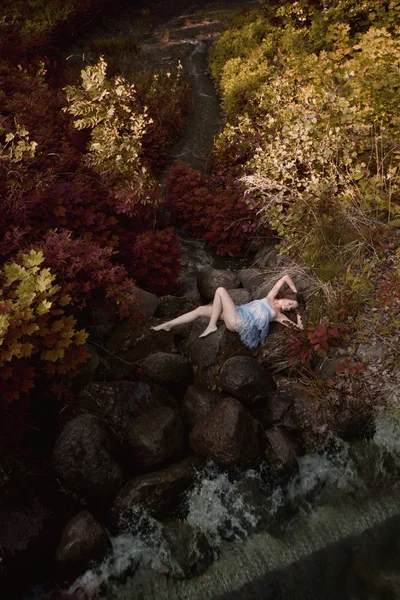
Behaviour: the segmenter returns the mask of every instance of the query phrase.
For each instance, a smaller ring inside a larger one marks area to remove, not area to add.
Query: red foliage
[[[126,269],[121,265],[113,264],[112,258],[118,253],[110,247],[102,247],[95,243],[87,241],[82,238],[73,238],[71,232],[65,231],[59,233],[49,234],[41,247],[45,257],[45,266],[49,267],[53,273],[57,273],[59,280],[63,282],[63,293],[71,296],[71,305],[80,308],[86,305],[87,301],[92,298],[94,294],[103,291],[106,296],[116,301],[119,307],[120,316],[134,316],[137,311],[133,310],[136,306],[136,300],[131,291],[135,284],[133,280],[129,278]]]
[[[334,323],[326,317],[323,321],[315,325],[311,324],[302,331],[289,330],[290,340],[288,347],[290,350],[290,364],[295,364],[299,362],[302,364],[308,364],[314,356],[326,356],[328,350],[332,346],[349,331],[349,326],[340,322]]]
[[[139,235],[132,246],[132,254],[135,276],[137,282],[148,290],[156,294],[167,294],[175,291],[176,283],[180,270],[180,251],[178,243],[178,238],[171,228],[163,230],[152,230],[146,231]]]
[[[219,174],[207,178],[184,163],[179,163],[171,169],[166,183],[167,189],[166,205],[174,222],[180,226],[204,238],[208,243],[216,248],[219,255],[244,253],[251,246],[258,246],[261,241],[260,235],[266,234],[267,230],[260,230],[256,216],[256,208],[245,203],[244,190],[240,183],[233,182]]]

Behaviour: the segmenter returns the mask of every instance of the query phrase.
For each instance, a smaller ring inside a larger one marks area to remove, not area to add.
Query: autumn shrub
[[[132,293],[135,282],[129,278],[126,269],[121,265],[115,263],[113,259],[117,253],[114,249],[96,244],[95,240],[86,240],[82,238],[74,238],[71,232],[65,230],[61,232],[50,233],[41,245],[44,258],[44,264],[57,274],[61,281],[63,291],[70,296],[70,304],[75,310],[83,307],[95,297],[100,294],[114,301],[117,305],[121,317],[129,317],[133,320],[137,314],[136,305],[136,300]]]
[[[205,177],[184,163],[179,163],[170,169],[166,184],[167,191],[166,200],[166,205],[171,215],[172,220],[178,225],[205,239],[209,244],[215,247],[220,255],[243,253],[258,246],[263,236],[269,230],[259,227],[256,215],[256,207],[251,207],[245,200],[242,184],[229,182],[226,177],[217,174],[211,177]]]
[[[34,384],[35,377],[43,370],[50,375],[67,373],[67,371],[76,372],[78,365],[87,359],[87,350],[77,348],[85,343],[87,335],[84,331],[76,328],[76,319],[67,313],[65,307],[71,303],[71,297],[63,292],[61,286],[57,284],[55,276],[49,269],[42,266],[44,259],[43,252],[32,250],[27,254],[23,254],[18,262],[6,263],[1,269],[0,316],[0,338],[1,342],[0,359],[1,380],[0,385],[2,402],[11,402],[19,398],[21,393],[27,393]]]
[[[131,262],[131,269],[135,274],[135,278],[138,284],[142,285],[148,290],[156,294],[161,295],[170,294],[176,292],[177,288],[177,280],[181,269],[180,258],[179,237],[169,228],[162,230],[149,230],[144,232],[137,236],[133,244],[129,249],[132,255]]]

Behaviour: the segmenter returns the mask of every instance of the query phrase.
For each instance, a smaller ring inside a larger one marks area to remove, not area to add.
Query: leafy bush
[[[149,230],[142,233],[136,238],[130,249],[132,253],[132,269],[135,274],[136,281],[150,291],[156,294],[163,295],[172,293],[176,291],[176,283],[181,268],[180,261],[180,249],[178,243],[178,237],[171,228],[163,230]]]
[[[23,254],[20,261],[3,265],[0,276],[1,280],[0,301],[1,312],[0,317],[0,369],[1,377],[0,386],[2,401],[9,402],[19,399],[21,393],[27,393],[34,384],[34,380],[43,369],[48,375],[63,374],[69,371],[76,372],[78,365],[86,360],[88,355],[85,348],[77,348],[85,343],[87,335],[84,331],[76,329],[76,319],[66,314],[65,307],[71,303],[71,296],[64,294],[60,286],[55,283],[55,277],[48,268],[41,268],[44,258],[42,252],[32,251],[28,254]]]
[[[219,255],[232,254],[239,254],[248,250],[251,246],[256,247],[260,244],[261,238],[268,230],[258,225],[256,215],[256,208],[249,205],[245,200],[243,186],[238,183],[230,183],[224,175],[207,178],[184,163],[180,163],[170,169],[166,184],[167,191],[166,204],[175,223],[199,236],[203,237],[209,244],[215,247]]]
[[[116,187],[117,211],[132,215],[137,214],[137,205],[158,204],[160,195],[155,192],[155,184],[150,179],[146,168],[141,161],[141,141],[147,125],[150,121],[145,108],[141,107],[135,98],[134,86],[119,76],[113,82],[106,79],[107,65],[102,57],[96,66],[87,66],[81,73],[82,87],[66,86],[65,91],[69,105],[65,110],[75,117],[74,125],[78,130],[88,128],[91,132],[91,140],[88,146],[87,163]]]

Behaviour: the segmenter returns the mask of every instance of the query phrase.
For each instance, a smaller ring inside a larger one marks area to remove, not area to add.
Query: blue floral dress
[[[248,348],[254,348],[264,342],[269,330],[270,323],[273,319],[273,311],[265,298],[261,300],[255,300],[246,304],[237,306],[235,310],[235,329],[239,334],[242,341]]]

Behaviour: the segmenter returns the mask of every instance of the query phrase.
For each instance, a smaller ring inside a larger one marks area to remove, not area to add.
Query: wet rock
[[[239,287],[240,282],[236,274],[229,270],[223,270],[210,268],[206,268],[198,272],[197,283],[201,296],[207,300],[213,300],[217,287],[223,287],[227,289],[233,289]]]
[[[228,468],[235,467],[244,468],[254,465],[260,454],[259,433],[259,424],[243,406],[243,405],[233,398],[223,398],[203,418],[196,423],[189,437],[190,446],[195,452],[206,459],[213,460],[220,466]]]
[[[213,558],[213,551],[211,545],[202,531],[197,527],[181,521],[171,521],[164,524],[163,531],[164,545],[164,549],[166,553],[166,558],[163,565],[168,574],[177,579],[183,579],[193,577],[202,574],[212,562]]]
[[[14,594],[19,583],[24,583],[33,576],[37,577],[39,569],[48,565],[53,558],[63,527],[76,509],[76,503],[58,490],[52,481],[43,476],[35,477],[29,476],[22,479],[3,484],[0,490],[0,547],[1,551],[0,570],[0,589],[7,588],[9,583]],[[13,597],[4,592],[4,599]],[[14,585],[12,579],[17,577]]]
[[[244,269],[238,272],[238,277],[240,282],[243,286],[249,293],[252,298],[254,295],[264,283],[265,279],[265,274],[263,270],[252,268]]]
[[[115,459],[115,444],[111,433],[105,425],[95,416],[85,414],[77,417],[68,422],[57,440],[53,452],[53,466],[58,476],[72,489],[100,504],[105,503],[113,499],[123,483],[123,471]]]
[[[228,292],[236,306],[238,306],[250,302],[250,296],[249,292],[245,289],[239,288],[235,289],[229,289]]]
[[[264,457],[268,466],[280,471],[290,471],[297,467],[297,457],[300,453],[301,450],[296,438],[287,431],[281,427],[276,427],[264,432],[264,442],[265,446]]]
[[[155,332],[150,328],[151,322],[147,323],[139,329],[134,330],[127,324],[120,327],[114,332],[107,342],[106,346],[107,352],[104,357],[109,366],[109,370],[104,372],[107,378],[113,380],[133,380],[137,379],[137,375],[138,363],[154,352],[173,352],[175,349],[174,337],[172,332],[159,331]]]
[[[270,397],[267,404],[264,409],[262,421],[265,427],[269,428],[273,425],[279,424],[283,421],[293,402],[293,394],[288,390],[282,389],[282,380],[285,381],[281,376],[276,378],[277,389]]]
[[[119,493],[112,508],[110,518],[113,532],[127,531],[136,528],[141,508],[145,508],[148,513],[158,519],[163,519],[171,515],[172,511],[179,505],[185,492],[195,479],[196,471],[204,464],[199,457],[193,457],[176,463],[163,470],[140,476],[129,481]]]
[[[179,383],[190,379],[194,373],[190,362],[186,357],[179,354],[175,354],[163,352],[157,352],[150,355],[141,363],[150,378],[160,383],[166,384]]]
[[[372,441],[360,440],[351,442],[349,449],[349,456],[353,463],[354,470],[357,472],[358,479],[363,487],[368,490],[380,490],[384,484],[386,487],[391,480],[394,484],[398,480],[400,473],[400,466],[396,460],[396,456]]]
[[[140,288],[132,288],[132,294],[138,298],[138,308],[145,317],[152,317],[157,310],[158,302],[158,298],[153,294]]]
[[[80,408],[105,420],[119,438],[123,438],[123,433],[126,429],[133,421],[137,417],[149,410],[163,405],[161,390],[156,390],[147,383],[142,382],[122,381],[115,382],[97,382],[89,384],[80,394],[78,398]]]
[[[56,566],[63,576],[73,579],[102,560],[111,548],[111,544],[107,535],[101,526],[89,511],[84,510],[71,519],[63,530],[60,542],[57,548],[55,559]]]
[[[192,297],[190,297],[182,296],[184,297],[168,295],[159,298],[158,308],[157,313],[158,316],[168,319],[172,319],[176,317],[182,313],[189,312],[194,309],[199,305],[199,301]]]
[[[124,433],[124,437],[128,447],[126,451],[134,463],[137,470],[142,471],[159,467],[168,462],[171,462],[182,454],[185,442],[183,422],[181,418],[172,408],[166,407],[159,407],[150,410],[136,418],[134,422],[128,427]]]
[[[187,388],[182,404],[182,414],[184,419],[192,429],[195,423],[208,413],[215,405],[219,401],[219,396],[216,394],[204,389],[200,389],[192,385]]]
[[[228,359],[223,365],[220,372],[219,383],[219,387],[225,392],[233,396],[249,408],[253,408],[263,406],[276,388],[276,384],[268,371],[253,358],[245,356],[235,356]]]

